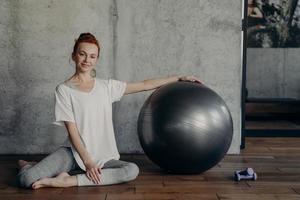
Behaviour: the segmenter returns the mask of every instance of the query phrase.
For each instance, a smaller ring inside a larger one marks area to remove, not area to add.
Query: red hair
[[[98,47],[98,58],[99,56],[100,50],[100,46],[98,41],[95,37],[95,36],[90,33],[81,33],[79,37],[75,42],[73,49],[72,55],[74,56],[75,55],[78,48],[79,44],[84,42],[94,44]]]

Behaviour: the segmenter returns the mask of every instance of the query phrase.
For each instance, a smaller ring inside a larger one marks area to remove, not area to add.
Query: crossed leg
[[[139,169],[136,164],[129,162],[118,160],[111,160],[105,163],[101,171],[101,184],[96,184],[88,179],[85,173],[70,176],[67,172],[68,172],[76,168],[76,162],[73,156],[70,148],[62,147],[55,152],[51,154],[38,163],[33,163],[21,160],[19,162],[20,167],[22,167],[19,173],[19,182],[22,187],[30,187],[34,189],[45,187],[60,187],[83,186],[108,185],[121,183],[126,182],[133,180],[137,177],[139,173]]]
[[[41,187],[45,184],[58,185],[62,185],[60,182],[65,182],[63,185],[65,187],[77,185],[77,178],[74,182],[74,177],[71,181],[68,177],[70,176],[66,173],[75,168],[76,162],[73,156],[70,148],[64,147],[60,147],[59,149],[45,158],[41,161],[37,163],[24,161],[20,159],[18,163],[21,168],[18,175],[18,179],[21,187],[23,187],[36,189]],[[48,180],[53,177],[57,179],[55,179],[50,181]]]
[[[64,172],[55,177],[51,178],[43,178],[37,181],[32,185],[33,189],[37,189],[43,187],[60,187],[83,186],[87,186],[108,185],[117,184],[127,182],[133,180],[138,176],[139,170],[136,164],[129,162],[118,160],[111,160],[105,163],[101,171],[100,184],[96,184],[87,178],[85,173],[80,174],[71,176],[67,173]]]

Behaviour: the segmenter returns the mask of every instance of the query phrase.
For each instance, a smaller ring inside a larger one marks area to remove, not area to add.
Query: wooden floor
[[[259,130],[296,130],[300,130],[300,123],[298,120],[297,122],[290,120],[261,120],[251,121],[249,120],[245,122],[245,128],[248,130],[254,130],[252,129]]]
[[[202,174],[198,175],[176,175],[164,174],[144,156],[140,155],[123,156],[123,159],[133,161],[137,163],[141,170],[139,177],[135,181],[128,183],[119,185],[99,187],[46,188],[35,191],[26,189],[21,189],[16,186],[15,177],[17,172],[15,164],[16,160],[25,156],[0,156],[0,200],[12,200],[19,199],[23,200],[32,199],[75,200],[79,199],[90,200],[133,200],[140,199],[157,200],[184,199],[188,200],[195,199],[207,199],[211,200],[224,199],[249,200],[257,200],[262,199],[267,200],[276,199],[289,200],[300,199],[300,138],[246,138],[246,149],[239,155],[227,155],[218,165]],[[243,169],[246,167],[253,167],[258,174],[258,181],[245,181],[235,182],[233,179],[233,174],[235,170]],[[26,157],[33,160],[39,160],[39,156],[32,157]]]

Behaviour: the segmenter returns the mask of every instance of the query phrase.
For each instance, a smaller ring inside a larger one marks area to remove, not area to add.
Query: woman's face
[[[76,53],[75,51],[75,55],[72,56],[72,58],[76,65],[76,69],[82,71],[80,72],[85,72],[90,71],[94,68],[98,59],[98,48],[95,44],[84,42],[83,42],[79,44]]]

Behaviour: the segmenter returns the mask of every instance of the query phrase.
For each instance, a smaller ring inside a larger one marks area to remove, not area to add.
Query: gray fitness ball
[[[233,133],[233,127],[231,115],[225,103],[220,96],[206,86],[202,84],[190,82],[177,82],[169,84],[158,89],[146,100],[140,112],[138,120],[138,132],[141,145],[146,155],[155,163],[162,168],[171,173],[188,174],[200,173],[205,171],[217,164],[224,156],[230,147]]]

